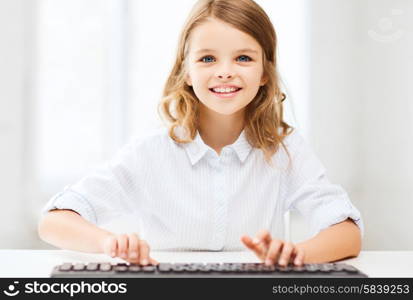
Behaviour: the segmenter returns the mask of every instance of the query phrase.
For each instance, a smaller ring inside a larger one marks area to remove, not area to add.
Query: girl
[[[272,24],[265,12],[253,0],[201,0],[196,3],[181,33],[175,64],[165,86],[160,111],[170,126],[143,137],[133,139],[107,164],[52,198],[44,208],[44,215],[39,224],[39,235],[45,241],[61,248],[106,254],[140,264],[157,263],[149,254],[149,248],[177,250],[238,250],[248,247],[265,263],[284,265],[334,261],[359,254],[363,227],[359,211],[354,207],[341,187],[330,183],[326,177],[324,168],[296,130],[283,121],[282,101],[286,98],[281,91],[276,66],[276,35]],[[284,240],[283,216],[286,211],[296,209],[306,217],[313,234],[312,239],[296,244]],[[98,226],[126,213],[133,214],[138,224],[126,234],[115,234]]]

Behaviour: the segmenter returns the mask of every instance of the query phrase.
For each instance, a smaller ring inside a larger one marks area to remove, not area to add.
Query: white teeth
[[[223,93],[227,93],[232,92],[237,90],[237,88],[214,88],[213,90],[214,92]]]

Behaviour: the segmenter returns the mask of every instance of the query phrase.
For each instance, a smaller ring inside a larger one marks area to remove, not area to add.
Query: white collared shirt
[[[330,183],[326,177],[324,168],[297,130],[284,139],[293,163],[288,170],[288,156],[282,147],[273,155],[274,167],[268,165],[261,150],[250,146],[243,131],[234,144],[223,147],[220,155],[204,143],[198,132],[194,141],[188,144],[177,144],[168,136],[166,127],[142,137],[134,138],[119,151],[114,158],[74,184],[69,186],[49,200],[43,209],[43,213],[54,208],[74,210],[87,220],[99,226],[126,214],[133,214],[137,226],[124,233],[136,232],[149,243],[151,249],[190,250],[240,250],[245,249],[239,238],[245,234],[253,236],[261,229],[268,229],[273,236],[284,240],[284,215],[287,210],[298,210],[308,222],[312,234],[351,217],[363,232],[363,225],[360,213],[352,204],[341,186]]]

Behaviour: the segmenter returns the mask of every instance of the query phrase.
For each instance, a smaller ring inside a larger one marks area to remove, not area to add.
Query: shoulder
[[[146,147],[154,148],[154,146],[168,143],[168,139],[169,137],[168,133],[168,129],[164,127],[160,127],[162,128],[157,128],[148,130],[148,131],[143,134],[141,134],[135,135],[130,137],[129,140],[128,144],[133,145],[133,147],[138,148],[148,148]]]
[[[278,151],[274,154],[274,158],[280,166],[287,167],[291,163],[292,163],[304,155],[305,157],[311,150],[309,145],[300,130],[296,128],[292,128],[291,132],[283,140],[283,144],[279,146]]]
[[[293,169],[297,172],[298,176],[307,176],[303,174],[320,174],[325,171],[325,168],[312,146],[305,136],[298,130],[294,128],[294,131],[288,136],[284,139],[284,143],[288,152],[288,153],[283,149],[283,153],[281,156],[284,161],[290,161]]]
[[[297,151],[299,149],[305,144],[306,144],[306,141],[299,129],[295,128],[296,127],[291,127],[290,133],[285,137],[284,138],[282,142],[285,147],[282,147],[280,144],[279,151],[284,151],[285,153],[285,148],[289,151],[289,152],[293,151]],[[281,135],[282,134],[281,130],[279,130],[279,134]]]
[[[178,151],[182,151],[180,149],[169,135],[169,128],[163,127],[149,130],[143,134],[135,135],[130,137],[129,141],[126,146],[130,150],[138,155],[142,159],[152,159],[156,157],[161,157],[167,155],[172,155]]]
[[[302,144],[306,144],[306,141],[303,135],[300,131],[299,129],[293,127],[289,135],[284,138],[283,142],[286,147],[290,150],[291,148],[291,150],[298,149],[296,148],[304,145]]]
[[[126,161],[131,162],[131,160],[142,163],[147,163],[153,160],[153,158],[162,155],[166,149],[168,149],[170,143],[168,140],[168,128],[157,128],[155,129],[151,129],[144,133],[130,136],[125,144],[119,148],[114,157],[113,161],[118,163],[118,161],[122,162]]]

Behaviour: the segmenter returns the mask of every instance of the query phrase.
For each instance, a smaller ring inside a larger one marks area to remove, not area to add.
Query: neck
[[[198,131],[204,142],[206,144],[215,150],[219,154],[221,149],[225,146],[234,143],[237,139],[245,126],[244,117],[244,109],[231,115],[222,115],[210,110],[201,103],[198,127]]]

